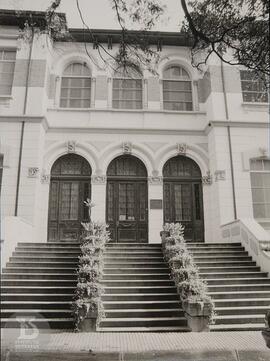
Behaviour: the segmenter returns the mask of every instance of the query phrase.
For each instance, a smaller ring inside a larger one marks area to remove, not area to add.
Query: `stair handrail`
[[[235,243],[241,243],[256,262],[261,268],[262,272],[267,272],[270,277],[270,234],[253,218],[241,218],[221,225],[221,237],[224,242]]]

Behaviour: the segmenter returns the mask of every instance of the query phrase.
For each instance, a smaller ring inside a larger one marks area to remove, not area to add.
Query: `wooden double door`
[[[126,180],[120,179],[122,180],[108,180],[107,185],[107,201],[106,218],[109,225],[109,229],[111,236],[111,240],[115,242],[148,242],[148,210],[147,206],[148,202],[147,189],[147,181]]]
[[[185,227],[184,232],[185,241],[192,241],[199,242],[204,240],[204,226],[203,215],[202,192],[202,188],[201,183],[197,182],[169,181],[164,181],[164,221],[169,223],[173,222],[174,223],[180,222]]]
[[[48,224],[48,241],[75,241],[79,240],[81,234],[82,228],[81,222],[85,222],[88,221],[88,211],[84,203],[87,198],[91,198],[91,168],[87,161],[81,156],[74,154],[67,154],[58,159],[53,165],[51,173]]]

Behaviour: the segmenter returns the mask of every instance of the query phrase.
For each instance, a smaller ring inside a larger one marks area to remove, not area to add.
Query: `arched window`
[[[177,65],[173,65],[166,68],[163,73],[163,108],[167,110],[182,111],[193,111],[192,96],[192,87],[191,80],[187,71],[183,68]]]
[[[252,189],[253,208],[254,218],[259,219],[270,219],[270,159],[262,159],[258,158],[256,159],[251,159],[250,161],[251,191]]]
[[[113,80],[112,106],[112,108],[119,109],[142,109],[143,105],[143,89],[142,74],[138,71],[134,69],[129,68],[125,69],[121,68],[115,72]]]
[[[60,103],[60,107],[67,108],[90,108],[91,100],[91,72],[85,63],[72,63],[66,67],[63,73],[62,77],[61,88]]]

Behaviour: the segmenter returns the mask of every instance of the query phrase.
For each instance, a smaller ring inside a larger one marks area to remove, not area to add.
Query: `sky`
[[[119,28],[114,14],[111,8],[111,0],[79,0],[80,6],[85,20],[89,27],[95,29],[115,29]],[[166,13],[163,19],[153,30],[162,31],[179,31],[181,20],[183,17],[180,2],[180,0],[161,0],[162,3],[166,5],[167,8]],[[46,10],[52,0],[0,0],[0,9],[38,10]],[[66,13],[69,28],[81,28],[82,26],[76,5],[76,0],[62,0],[59,10]]]

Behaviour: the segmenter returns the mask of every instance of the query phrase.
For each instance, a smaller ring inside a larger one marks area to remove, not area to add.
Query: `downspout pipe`
[[[237,220],[237,209],[236,202],[235,181],[234,171],[233,158],[232,150],[231,133],[231,128],[228,124],[227,127],[227,132],[229,148],[229,154],[230,162],[231,176],[232,190],[233,202],[233,206],[234,220]],[[224,65],[222,61],[221,62],[221,71],[222,87],[224,99],[225,112],[226,120],[229,121],[229,116],[228,105],[226,89],[225,82],[224,69]]]
[[[22,122],[20,138],[19,156],[18,165],[17,178],[16,191],[15,206],[15,210],[14,215],[17,216],[18,214],[18,210],[19,192],[21,176],[22,160],[23,143],[24,139],[25,121],[24,119]],[[27,111],[28,92],[29,88],[29,82],[31,66],[31,62],[33,46],[34,34],[34,29],[35,28],[31,27],[31,40],[29,52],[28,57],[27,69],[26,82],[26,86],[24,100],[23,112],[23,116],[25,116]]]

